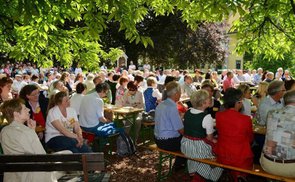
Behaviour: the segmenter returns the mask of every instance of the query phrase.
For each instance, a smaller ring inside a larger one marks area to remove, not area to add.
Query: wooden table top
[[[122,114],[126,114],[137,113],[145,110],[142,108],[137,108],[125,106],[126,107],[120,107],[112,105],[107,105],[105,108],[105,110],[111,110],[115,113]]]
[[[260,134],[265,135],[266,133],[266,127],[264,126],[257,125],[253,125],[253,132],[256,134]]]

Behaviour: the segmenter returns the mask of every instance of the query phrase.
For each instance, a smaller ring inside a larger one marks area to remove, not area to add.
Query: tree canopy
[[[149,46],[145,48],[142,44],[136,44],[136,42],[129,43],[122,32],[118,32],[119,23],[108,23],[108,27],[102,34],[103,49],[107,50],[111,47],[123,47],[128,56],[128,60],[132,61],[136,63],[139,58],[143,60],[142,63],[147,62],[157,67],[161,65],[167,67],[178,67],[184,69],[200,66],[202,64],[213,64],[217,65],[223,62],[225,54],[225,48],[228,43],[227,34],[226,36],[225,29],[226,23],[209,23],[199,22],[196,31],[188,28],[187,24],[180,19],[181,14],[178,12],[165,16],[156,16],[151,13],[143,20],[137,28],[140,34],[150,37],[153,42],[153,47]]]
[[[102,49],[102,44],[101,33],[106,29],[109,22],[115,22],[119,24],[119,31],[123,32],[126,40],[130,42],[141,43],[146,47],[149,46],[153,47],[154,43],[149,36],[142,34],[138,31],[142,21],[147,17],[150,12],[158,16],[165,16],[179,12],[181,20],[186,23],[188,27],[194,29],[198,28],[200,22],[220,22],[232,15],[239,13],[240,17],[231,30],[238,33],[239,39],[237,51],[242,52],[251,50],[255,53],[260,53],[270,58],[272,57],[283,58],[284,53],[290,52],[294,46],[294,24],[295,6],[293,0],[278,0],[274,1],[266,0],[263,1],[257,0],[246,1],[242,0],[230,0],[214,1],[200,0],[196,1],[186,0],[107,0],[0,0],[1,7],[0,18],[0,52],[5,53],[11,58],[18,60],[22,60],[26,59],[35,61],[43,65],[52,65],[52,60],[56,60],[65,66],[70,66],[72,62],[78,62],[89,68],[96,66],[100,59],[104,59],[115,60],[122,52],[117,49],[111,49],[107,52]]]

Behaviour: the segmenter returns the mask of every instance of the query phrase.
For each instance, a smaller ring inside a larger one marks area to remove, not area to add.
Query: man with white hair
[[[272,174],[293,178],[295,177],[295,150],[294,146],[295,142],[295,135],[294,137],[295,129],[295,91],[293,90],[287,92],[284,96],[284,102],[286,105],[281,109],[276,110],[273,112],[269,112],[267,119],[267,129],[265,141],[262,154],[260,159],[260,163],[263,169],[268,172]]]
[[[276,74],[275,75],[275,79],[278,80],[282,80],[283,74],[283,68],[281,67],[280,66],[277,70]]]
[[[166,84],[166,89],[168,98],[162,102],[156,107],[155,116],[155,127],[154,131],[155,137],[155,142],[159,148],[166,150],[173,151],[181,151],[181,142],[183,131],[183,123],[178,112],[176,103],[179,101],[181,94],[181,90],[180,86],[177,82],[173,81]],[[177,156],[173,168],[176,170],[181,169],[186,164],[186,159],[178,157]]]
[[[257,70],[257,74],[255,75],[253,79],[253,83],[256,85],[260,84],[258,83],[262,81],[263,69],[262,68],[258,68]]]
[[[271,110],[279,109],[283,107],[284,106],[282,97],[283,97],[286,91],[283,81],[275,80],[271,82],[268,87],[268,96],[266,97],[260,102],[257,113],[257,117],[258,121],[257,122],[261,125],[265,126],[266,124],[266,120],[268,112]]]
[[[266,75],[266,77],[264,81],[269,83],[273,81],[274,77],[274,73],[272,72],[267,72]]]

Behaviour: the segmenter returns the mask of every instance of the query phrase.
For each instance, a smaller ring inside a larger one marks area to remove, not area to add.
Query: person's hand
[[[42,132],[38,132],[40,133],[37,133],[39,139],[42,140],[44,136],[44,133]]]
[[[27,122],[27,126],[32,129],[35,130],[36,126],[36,121],[32,119],[29,119]]]
[[[79,136],[78,134],[77,139],[78,142],[76,146],[80,148],[82,147],[83,143],[83,138],[80,134]]]

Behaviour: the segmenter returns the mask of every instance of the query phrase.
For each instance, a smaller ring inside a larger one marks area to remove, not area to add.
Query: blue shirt
[[[270,110],[274,110],[283,108],[284,105],[283,100],[282,98],[279,103],[273,100],[270,96],[266,96],[260,103],[258,109],[257,116],[257,120],[258,124],[265,126],[266,124],[267,115]]]
[[[154,133],[156,138],[158,139],[162,139],[175,138],[180,136],[180,133],[177,131],[184,128],[183,123],[178,112],[176,103],[172,100],[169,98],[166,99],[157,106],[155,113],[155,128]]]
[[[257,73],[258,74],[254,75],[253,79],[253,83],[256,85],[258,85],[262,80],[261,79],[262,77],[263,76]]]

